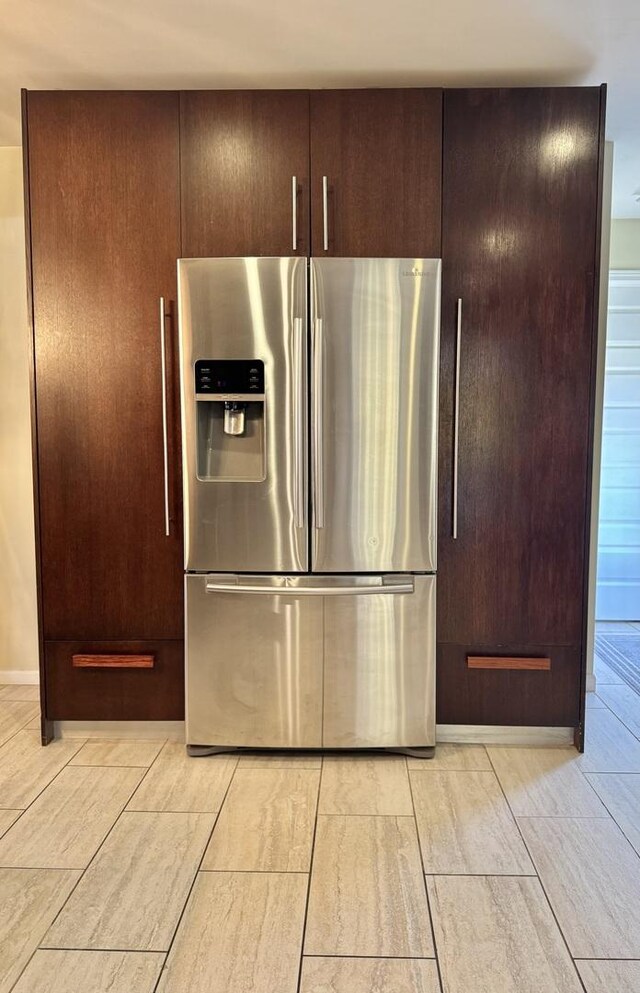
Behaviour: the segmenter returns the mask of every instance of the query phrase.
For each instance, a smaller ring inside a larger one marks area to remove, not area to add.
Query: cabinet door
[[[311,92],[311,166],[312,254],[342,257],[441,257],[442,90],[436,89],[391,89],[387,90],[326,90]]]
[[[183,631],[182,550],[176,377],[174,373],[176,260],[180,253],[179,198],[179,106],[177,93],[35,92],[27,96],[29,184],[34,318],[41,569],[45,640],[180,639]],[[160,309],[160,296],[167,300],[166,334],[170,535],[165,535]]]
[[[185,257],[288,256],[308,253],[309,139],[309,97],[307,91],[186,91],[181,94],[181,145],[183,252]]]
[[[513,644],[581,646],[591,433],[591,403],[598,213],[601,92],[597,89],[452,90],[445,94],[444,134],[443,285],[440,409],[438,641],[484,647]],[[461,309],[460,338],[457,539],[452,534],[457,306]]]

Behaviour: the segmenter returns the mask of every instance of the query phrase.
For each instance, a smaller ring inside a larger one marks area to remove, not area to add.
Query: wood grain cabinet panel
[[[278,256],[306,255],[309,247],[309,94],[305,91],[186,91],[181,94],[181,145],[183,254],[187,257]],[[293,218],[292,177],[297,179],[296,214],[296,248],[293,247]]]
[[[577,648],[535,646],[537,650],[544,651],[550,662],[549,669],[491,669],[469,668],[466,657],[477,652],[477,646],[439,644],[437,650],[437,692],[436,711],[438,724],[451,724],[576,727],[579,720],[579,696],[581,656]],[[519,656],[529,654],[531,646],[515,645],[506,647],[505,653]]]
[[[440,89],[323,90],[311,92],[311,164],[312,254],[342,257],[441,257],[442,93]],[[327,178],[327,208],[328,250],[324,248],[323,176]]]
[[[181,484],[175,361],[176,258],[180,255],[179,181],[179,94],[154,92],[31,92],[26,95],[35,353],[41,575],[44,639],[180,639],[183,633]],[[171,536],[165,537],[159,297],[166,297],[170,313],[166,323],[169,403]],[[81,717],[95,717],[96,701]]]
[[[511,646],[522,646],[529,655],[551,654],[551,674],[459,671],[458,664],[445,664],[439,673],[440,722],[559,724],[577,722],[584,613],[598,265],[602,90],[593,88],[446,90],[444,102],[443,273],[440,404],[438,613],[437,626],[441,660],[465,643],[472,655],[511,654]],[[453,538],[453,442],[458,306],[462,306],[459,391],[458,528]],[[562,646],[577,666],[571,679],[545,646]],[[462,684],[448,684],[455,670]]]
[[[136,642],[89,642],[65,641],[45,643],[45,655],[47,716],[51,720],[145,720],[184,721],[184,648],[182,640]],[[154,663],[152,667],[76,666],[73,659],[79,656],[109,657],[118,656],[152,656]]]
[[[441,642],[495,645],[512,642],[580,645],[582,633],[582,607],[594,314],[599,145],[600,91],[594,88],[454,90],[445,93],[444,136],[443,270],[438,595],[438,637]],[[458,538],[452,539],[452,438],[457,305],[462,300],[460,374]]]

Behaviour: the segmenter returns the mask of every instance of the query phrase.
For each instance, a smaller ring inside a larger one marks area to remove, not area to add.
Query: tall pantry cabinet
[[[580,722],[588,553],[593,385],[596,336],[604,90],[596,88],[450,90],[445,92],[444,111],[440,462],[439,466],[438,681],[438,723],[577,726]]]
[[[51,735],[51,720],[180,720],[183,716],[182,522],[177,374],[176,261],[179,257],[254,255],[443,258],[439,474],[437,719],[440,724],[582,726],[588,525],[604,88],[446,90],[417,88],[392,90],[115,92],[28,92],[24,98],[25,161],[34,351],[34,429],[45,739]]]
[[[177,379],[174,375],[176,260],[180,253],[179,146],[179,96],[175,93],[28,92],[24,105],[34,353],[38,550],[44,714],[50,719],[183,719],[182,537]],[[166,486],[163,424],[167,426]]]

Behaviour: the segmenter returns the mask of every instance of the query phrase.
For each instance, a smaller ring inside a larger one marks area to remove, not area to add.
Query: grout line
[[[214,820],[195,872],[181,911],[179,915],[168,946],[163,964],[155,984],[151,993],[156,993],[166,970],[169,956],[174,946],[179,929],[184,917],[197,880],[201,872],[201,867],[214,832],[233,782],[239,763],[236,761],[218,811],[215,813]],[[196,758],[192,761],[206,761],[206,756],[200,759]]]
[[[573,965],[578,981],[584,993],[588,992],[575,964],[568,942],[559,922],[533,856],[519,825],[518,818],[514,812],[510,803],[492,759],[489,751],[487,749],[487,753],[495,775],[514,822],[517,830],[521,838],[530,860],[535,870],[537,879],[552,916],[561,939],[565,947],[568,956]]]
[[[309,874],[307,870],[290,870],[278,868],[262,869],[237,869],[233,867],[221,869],[205,869],[199,868],[198,871],[201,874],[213,873],[240,874],[259,874],[294,875],[296,874],[305,875]]]
[[[345,960],[357,959],[358,960],[380,960],[398,962],[410,962],[415,961],[436,962],[436,955],[428,956],[412,955],[414,956],[400,955],[396,956],[390,955],[361,955],[332,953],[320,954],[315,953],[302,956],[305,959],[322,959],[331,958]],[[373,993],[377,993],[380,989],[377,985]],[[323,991],[328,988],[323,986],[321,991]],[[333,993],[333,987],[331,992]]]
[[[303,918],[301,939],[300,946],[300,958],[296,988],[297,993],[300,993],[301,987],[303,965],[305,956],[305,946],[311,888],[312,875],[315,851],[321,792],[322,777],[324,769],[324,757],[321,758],[320,774],[318,778],[318,783],[315,814],[309,863],[307,891]]]
[[[424,871],[424,859],[416,815],[415,804],[410,772],[406,758],[405,759],[405,765],[413,811],[413,820],[416,833],[419,855],[421,872],[424,888],[430,929],[434,951],[434,956],[436,964],[440,993],[442,993],[445,989],[436,938],[433,913],[430,902],[427,881],[427,877]]]

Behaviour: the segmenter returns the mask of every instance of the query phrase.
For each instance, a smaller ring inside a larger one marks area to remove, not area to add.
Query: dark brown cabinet
[[[311,92],[311,186],[312,254],[342,257],[441,257],[442,91],[438,89],[391,89],[387,90],[326,90]]]
[[[422,89],[312,91],[30,92],[24,100],[26,186],[33,320],[35,462],[44,708],[47,719],[180,719],[183,709],[183,575],[175,263],[178,257],[243,256],[443,257],[440,408],[437,703],[439,723],[577,725],[581,719],[590,484],[604,90],[593,88],[456,90]],[[169,532],[166,536],[160,298],[164,299]],[[504,656],[524,659],[522,670],[498,667]],[[485,669],[468,666],[469,655],[488,659]],[[85,655],[100,656],[94,666],[76,662]]]
[[[177,385],[172,376],[175,329],[176,259],[180,255],[179,170],[179,96],[173,93],[31,92],[25,101],[35,361],[39,552],[43,641],[180,641],[183,636],[179,431]],[[45,689],[47,717],[57,719],[74,707],[74,684],[59,667],[55,644],[47,650]],[[165,523],[160,298],[165,301],[170,533],[165,535]],[[175,650],[165,665],[164,699],[172,698],[171,715],[182,705],[183,665]],[[128,705],[129,716],[147,717],[154,676],[141,673],[139,697]],[[84,717],[121,717],[117,706],[105,715],[107,692],[99,705],[87,705]]]
[[[309,94],[305,91],[188,91],[181,94],[181,146],[183,253],[186,257],[286,256],[307,254],[309,249]]]
[[[587,555],[593,370],[596,310],[602,94],[598,88],[545,89],[446,91],[444,106],[443,269],[439,493],[438,654],[438,720],[442,723],[578,724]],[[468,672],[465,660],[467,654],[551,655],[549,672]],[[460,322],[458,400],[457,537],[453,538],[457,329]]]

